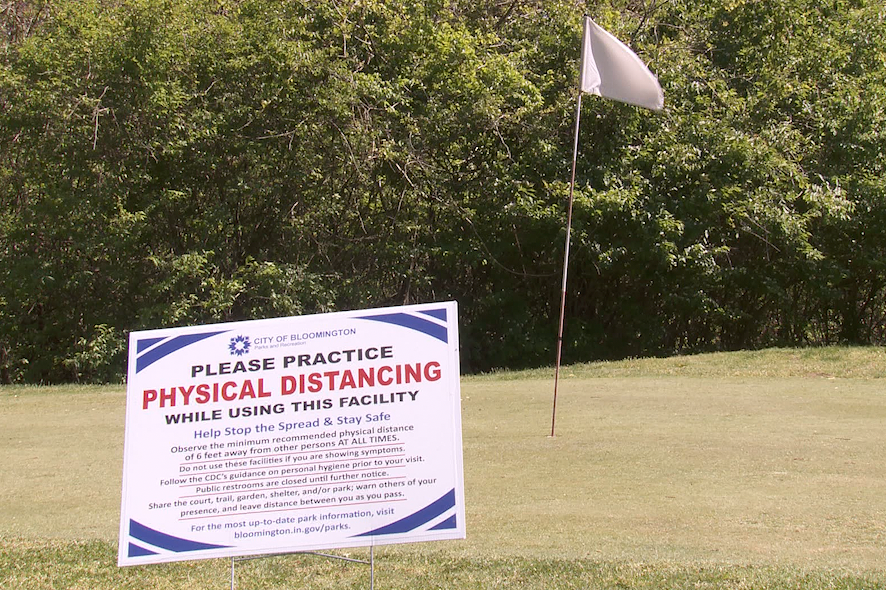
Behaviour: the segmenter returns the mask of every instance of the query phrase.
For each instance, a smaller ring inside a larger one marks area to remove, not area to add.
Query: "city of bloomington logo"
[[[246,354],[250,351],[250,339],[246,336],[238,335],[230,339],[229,348],[231,355],[238,356],[242,356]]]

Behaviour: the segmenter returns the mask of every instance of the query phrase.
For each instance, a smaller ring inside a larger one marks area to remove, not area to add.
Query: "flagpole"
[[[563,274],[555,371],[553,405],[551,427],[551,437],[555,437],[556,409],[564,327],[566,292],[575,181],[582,93],[586,92],[610,99],[628,103],[658,111],[664,107],[664,96],[658,81],[634,52],[609,33],[594,23],[590,17],[585,15],[582,42],[579,91],[577,100],[572,165],[568,204],[566,240],[564,251]]]
[[[568,266],[571,236],[571,229],[573,209],[573,199],[576,169],[582,93],[579,89],[577,100],[572,167],[568,200],[567,223],[564,253],[559,321],[556,355],[553,403],[551,426],[551,437],[555,437],[556,409],[564,327],[567,280]]]

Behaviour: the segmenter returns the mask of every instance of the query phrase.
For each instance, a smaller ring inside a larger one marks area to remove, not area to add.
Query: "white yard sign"
[[[457,318],[456,303],[444,303],[138,332],[130,335],[122,502],[118,564],[131,565],[207,558],[465,538]]]

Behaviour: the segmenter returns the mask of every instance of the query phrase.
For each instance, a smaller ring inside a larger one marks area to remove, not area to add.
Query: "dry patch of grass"
[[[882,568],[886,559],[886,466],[881,456],[886,444],[886,394],[880,382],[868,380],[786,379],[639,378],[570,379],[562,384],[558,405],[557,438],[550,438],[550,380],[522,380],[502,385],[491,380],[465,384],[464,395],[466,466],[469,526],[475,544],[509,554],[608,559],[647,559],[701,563],[793,564],[818,567]]]
[[[800,349],[769,349],[757,351],[726,352],[676,356],[664,358],[646,358],[576,364],[561,369],[561,378],[565,380],[572,378],[652,377],[695,377],[714,378],[737,377],[786,378],[791,377],[814,378],[844,378],[875,379],[886,378],[886,349],[879,347],[821,347]],[[553,369],[545,368],[526,371],[502,371],[476,377],[474,379],[498,379],[553,378]]]
[[[737,565],[699,565],[688,563],[607,562],[579,559],[553,559],[514,557],[454,557],[439,553],[432,556],[405,554],[390,547],[376,552],[376,587],[392,590],[484,589],[559,590],[608,590],[622,588],[639,590],[872,590],[884,588],[883,579],[874,574]],[[120,590],[124,589],[185,590],[225,589],[230,587],[230,561],[220,559],[120,569],[115,566],[114,545],[103,541],[12,541],[0,539],[0,585],[17,590]],[[369,574],[366,568],[297,554],[237,564],[235,582],[237,590],[286,590],[296,587],[317,590],[364,590],[369,587]],[[366,558],[364,553],[351,556]]]
[[[0,490],[0,533],[50,538],[116,538],[120,504],[125,396],[123,387],[2,387],[0,391]]]
[[[390,547],[377,551],[385,588],[886,588],[886,428],[886,392],[881,349],[784,350],[603,363],[565,368],[558,404],[557,437],[550,438],[552,376],[531,372],[464,378],[462,388],[468,541]],[[225,588],[229,571],[225,560],[117,570],[113,553],[118,526],[124,413],[124,388],[1,388],[0,395],[0,588]],[[242,588],[284,588],[298,578],[311,579],[309,588],[366,588],[363,570],[290,557],[242,565]]]

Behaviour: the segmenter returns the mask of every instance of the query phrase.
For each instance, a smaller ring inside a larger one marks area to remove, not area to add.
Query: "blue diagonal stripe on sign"
[[[446,327],[431,321],[404,313],[392,313],[358,317],[357,319],[372,320],[401,326],[410,329],[418,331],[433,337],[445,343],[448,343],[448,331]]]
[[[157,555],[157,553],[137,545],[133,543],[129,543],[128,550],[128,557],[139,557],[151,555]]]
[[[455,506],[455,490],[453,489],[437,500],[416,512],[404,518],[379,528],[361,534],[355,535],[356,537],[402,533],[411,531],[429,522]]]
[[[152,347],[155,344],[163,340],[163,337],[159,337],[155,338],[150,338],[142,339],[138,340],[137,345],[137,353],[140,354],[148,348]]]
[[[441,308],[437,309],[420,311],[419,313],[430,316],[442,321],[447,321],[447,312],[446,308]]]
[[[431,530],[440,530],[453,529],[457,528],[457,517],[453,513],[453,515],[434,526],[429,529]]]
[[[136,363],[136,373],[157,361],[189,345],[227,331],[228,330],[204,333],[184,335],[172,338],[156,347],[152,348],[137,358]],[[137,345],[137,350],[141,349],[141,341]]]
[[[206,543],[184,539],[154,530],[133,520],[130,520],[130,536],[138,540],[159,548],[168,550],[174,552],[183,552],[209,549],[226,548],[227,546]]]

